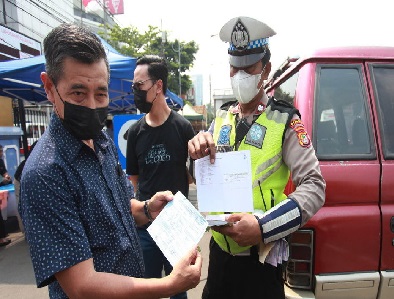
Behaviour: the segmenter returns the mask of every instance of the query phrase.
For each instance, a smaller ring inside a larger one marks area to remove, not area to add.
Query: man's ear
[[[271,71],[271,62],[267,62],[267,63],[264,69],[264,73],[262,74],[263,80],[267,80],[269,75]]]
[[[160,78],[159,80],[157,80],[158,91],[164,94],[165,94],[165,91],[163,91],[163,82]]]
[[[53,89],[54,91],[54,85],[52,81],[46,72],[42,72],[40,75],[41,80],[49,101],[54,104],[55,103],[55,99]]]

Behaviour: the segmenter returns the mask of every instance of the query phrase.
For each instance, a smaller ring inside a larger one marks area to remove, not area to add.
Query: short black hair
[[[55,28],[48,34],[44,40],[44,51],[46,62],[46,72],[53,82],[56,85],[62,75],[64,60],[67,58],[72,58],[82,63],[91,64],[104,58],[107,67],[108,75],[108,81],[109,79],[109,65],[106,52],[99,38],[92,32],[86,28],[72,24],[64,23]]]
[[[168,70],[168,68],[167,63],[165,59],[157,55],[144,55],[139,58],[136,63],[137,67],[139,65],[143,65],[147,64],[148,66],[148,74],[151,79],[156,80],[162,80],[163,84],[163,94],[165,94],[167,90]]]

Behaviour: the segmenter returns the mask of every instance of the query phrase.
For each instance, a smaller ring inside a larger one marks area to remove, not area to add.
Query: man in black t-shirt
[[[127,173],[130,177],[139,200],[148,200],[156,191],[169,190],[174,194],[180,190],[187,198],[189,189],[188,172],[186,166],[186,162],[188,158],[188,142],[194,135],[194,131],[189,121],[169,108],[165,99],[165,94],[167,87],[168,68],[164,59],[158,56],[148,55],[138,59],[134,74],[133,87],[134,99],[137,109],[147,114],[132,125],[128,132],[126,162]],[[145,266],[145,278],[156,278],[161,277],[162,269],[167,276],[172,270],[171,266],[147,231],[147,226],[138,228],[139,235],[143,251]],[[187,298],[187,293],[180,293],[170,298]]]

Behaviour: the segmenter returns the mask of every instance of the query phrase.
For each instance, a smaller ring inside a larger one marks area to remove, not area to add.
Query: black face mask
[[[87,140],[94,139],[100,132],[103,128],[105,124],[107,116],[108,111],[108,107],[92,109],[83,106],[72,104],[63,100],[60,95],[56,88],[58,94],[60,99],[64,105],[64,118],[61,120],[66,129],[78,139],[81,140]]]
[[[148,80],[152,80],[153,82],[152,86],[147,90],[141,90],[133,85],[132,87],[134,95],[134,101],[137,108],[139,110],[143,113],[149,113],[153,105],[153,103],[156,99],[157,97],[157,93],[156,96],[152,102],[147,102],[147,94],[149,90],[153,87],[156,82],[151,79],[148,79],[144,81],[144,82]]]
[[[149,113],[153,105],[153,101],[152,103],[146,101],[148,91],[144,90],[133,89],[134,95],[134,101],[137,108],[139,110],[143,113]]]

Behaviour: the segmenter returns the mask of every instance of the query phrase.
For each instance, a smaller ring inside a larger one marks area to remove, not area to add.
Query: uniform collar
[[[256,107],[254,113],[253,111],[253,115],[258,115],[262,114],[265,110],[268,102],[268,97],[265,92],[264,92],[262,97],[259,103]],[[234,105],[229,108],[229,111],[233,114],[238,114],[241,112],[241,108],[239,102],[236,102]]]

